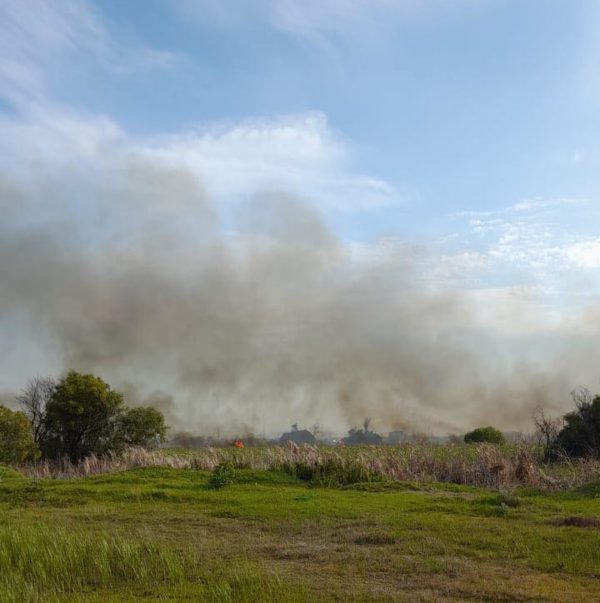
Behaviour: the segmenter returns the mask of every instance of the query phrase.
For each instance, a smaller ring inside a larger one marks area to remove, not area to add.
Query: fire
[[[244,444],[242,440],[240,439],[236,439],[233,444],[234,447],[237,448],[241,449],[244,448]]]

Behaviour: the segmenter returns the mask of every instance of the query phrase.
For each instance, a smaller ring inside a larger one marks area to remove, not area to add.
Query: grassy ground
[[[0,601],[14,601],[490,601],[600,601],[600,484],[548,495],[524,490],[508,495],[459,485],[373,482],[342,488],[313,487],[282,472],[237,470],[234,483],[218,490],[209,488],[210,473],[192,469],[146,468],[73,480],[33,480],[0,468]]]

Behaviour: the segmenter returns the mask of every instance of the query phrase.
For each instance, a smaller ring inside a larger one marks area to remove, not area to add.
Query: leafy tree
[[[593,396],[586,388],[581,388],[572,393],[576,406],[576,410],[564,416],[565,425],[559,433],[556,442],[556,448],[571,456],[600,458],[600,395]]]
[[[464,439],[464,443],[486,443],[501,444],[505,441],[502,433],[498,430],[491,426],[481,427],[477,428],[472,431],[465,434]]]
[[[36,378],[31,380],[17,399],[24,410],[23,417],[29,420],[28,425],[34,440],[46,458],[56,458],[67,455],[74,463],[91,454],[100,455],[110,452],[120,452],[125,447],[134,445],[151,446],[165,441],[166,429],[162,413],[150,407],[129,408],[124,406],[122,394],[113,390],[102,379],[90,374],[81,374],[71,371],[59,381],[49,378]]]
[[[90,374],[81,374],[71,371],[57,383],[45,410],[45,434],[42,443],[42,452],[49,457],[58,457],[66,453],[72,462],[76,462],[89,455],[106,453],[116,445],[115,437],[118,417],[123,410],[123,396],[109,387],[102,379]]]
[[[126,446],[142,446],[149,447],[165,441],[167,428],[166,427],[163,414],[159,411],[150,407],[136,407],[126,409],[121,413],[117,420],[117,430],[116,437],[119,445]]]
[[[0,463],[18,463],[29,460],[35,460],[39,455],[39,450],[32,436],[31,425],[26,415],[21,412],[15,412],[3,406],[0,406]]]

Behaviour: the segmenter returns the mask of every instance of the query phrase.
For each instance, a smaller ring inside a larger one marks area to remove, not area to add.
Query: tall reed
[[[90,457],[75,466],[66,459],[53,462],[46,461],[22,466],[18,469],[27,476],[41,478],[72,478],[145,467],[164,467],[212,471],[221,464],[229,463],[236,468],[284,471],[317,484],[335,485],[378,480],[428,482],[433,481],[499,489],[522,485],[547,490],[568,488],[600,478],[600,461],[564,459],[550,464],[545,463],[535,447],[525,444],[515,446],[477,445],[442,445],[423,443],[395,446],[365,446],[341,448],[293,444],[258,448],[203,448],[192,450],[148,450],[133,447],[120,456]]]

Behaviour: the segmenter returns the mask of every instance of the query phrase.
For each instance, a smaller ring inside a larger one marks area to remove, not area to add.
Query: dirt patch
[[[360,535],[353,540],[354,543],[358,545],[392,545],[396,543],[396,539],[393,535],[387,534],[373,533],[371,534],[366,534]]]
[[[563,517],[555,519],[550,522],[553,525],[561,527],[575,527],[591,529],[600,529],[600,519],[593,517],[588,517],[571,516],[567,517]]]

